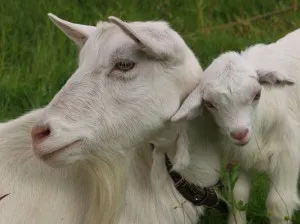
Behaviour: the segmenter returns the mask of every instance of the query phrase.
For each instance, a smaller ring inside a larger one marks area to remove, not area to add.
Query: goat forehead
[[[206,86],[205,85],[203,98],[207,100],[212,101],[216,103],[219,102],[228,103],[232,101],[237,101],[238,98],[241,91],[241,89],[239,88],[235,88],[235,86],[230,85],[226,85],[223,83],[209,83],[211,84]]]
[[[82,49],[80,53],[80,61],[86,60],[91,62],[97,60],[98,64],[100,59],[104,64],[109,62],[112,57],[118,54],[120,57],[125,54],[125,60],[127,54],[132,53],[133,49],[137,48],[137,44],[129,37],[123,32],[115,27],[111,27],[111,28],[101,32],[101,30],[90,37]],[[131,50],[131,52],[127,51]]]
[[[214,101],[220,101],[227,102],[227,103],[232,101],[239,102],[243,102],[253,95],[259,88],[260,90],[260,86],[256,80],[256,79],[246,77],[243,79],[227,79],[229,78],[215,80],[206,84],[204,90],[204,98],[207,98],[214,99]]]
[[[97,30],[92,37],[94,37],[93,41],[102,42],[102,41],[117,42],[128,41],[129,39],[132,43],[134,41],[126,34],[117,25],[110,23],[106,22],[102,22],[100,21],[97,25]],[[159,35],[161,33],[168,33],[172,30],[167,22],[163,21],[147,21],[145,22],[129,22],[130,26],[134,29],[136,29],[140,32],[150,33]]]
[[[214,60],[208,67],[205,71],[208,80],[210,79],[229,80],[227,81],[238,79],[242,79],[246,77],[247,76],[252,76],[256,77],[255,71],[254,70],[250,63],[245,60],[241,55],[235,52],[229,52],[223,54]]]
[[[245,74],[240,74],[241,72],[240,71],[230,70],[224,70],[214,74],[214,76],[211,76],[205,79],[204,84],[204,85],[215,92],[222,92],[226,93],[227,92],[231,93],[238,92],[251,87],[251,85],[255,84],[256,80],[253,76],[243,75]]]
[[[212,95],[227,95],[232,97],[240,95],[240,98],[248,92],[258,87],[257,76],[254,70],[249,64],[236,53],[230,53],[221,56],[215,60],[213,62],[205,71],[204,82],[203,82],[206,87],[206,91]]]
[[[129,49],[130,50],[134,49],[132,47],[138,48],[137,44],[123,31],[117,25],[105,22],[98,22],[97,31],[93,33],[91,37],[87,41],[80,54],[80,62],[85,58],[89,60],[95,59],[97,57],[101,57],[101,59],[109,59],[110,55],[108,54],[125,54],[125,59],[127,53],[133,53],[131,52],[125,52]],[[148,21],[146,22],[133,22],[129,23],[132,28],[137,30],[142,35],[150,35],[153,37],[161,35],[175,35],[172,31],[167,22],[161,21]],[[178,46],[181,43],[176,41],[178,39],[169,38],[168,41],[175,41]]]

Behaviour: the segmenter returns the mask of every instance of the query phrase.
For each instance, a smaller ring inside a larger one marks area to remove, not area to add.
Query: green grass
[[[11,1],[0,0],[0,120],[5,120],[16,117],[29,110],[47,104],[54,95],[61,87],[76,68],[78,51],[75,45],[64,36],[50,21],[47,16],[47,12],[52,12],[62,18],[80,23],[94,24],[99,20],[106,20],[110,14],[126,20],[141,20],[166,19],[183,37],[196,54],[204,69],[219,53],[229,50],[240,50],[255,43],[261,42],[268,43],[275,40],[300,26],[300,10],[288,12],[267,18],[255,21],[250,24],[231,27],[224,29],[214,29],[208,32],[204,32],[204,28],[210,27],[288,7],[292,4],[292,0],[170,0],[153,0],[149,1],[133,0],[120,0],[116,1],[106,0],[38,0],[15,0]],[[249,223],[261,224],[268,222],[265,216],[266,212],[264,202],[268,188],[268,183],[264,175],[255,175],[253,179],[253,185],[248,216]],[[226,216],[215,211],[210,211],[203,219],[203,223],[226,223]],[[300,214],[296,213],[295,223],[300,223]]]

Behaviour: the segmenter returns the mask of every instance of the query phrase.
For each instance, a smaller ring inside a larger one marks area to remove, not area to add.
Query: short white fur
[[[164,21],[132,22],[128,23],[114,17],[110,17],[110,22],[99,22],[96,27],[71,23],[49,14],[52,21],[71,39],[79,46],[80,52],[78,68],[65,85],[45,108],[30,112],[14,120],[0,124],[0,162],[1,194],[11,193],[1,201],[0,212],[0,223],[67,224],[95,223],[110,224],[114,223],[123,224],[140,223],[189,224],[196,223],[203,211],[203,207],[195,207],[179,194],[167,172],[162,155],[165,151],[174,162],[175,146],[171,142],[153,152],[150,144],[167,130],[176,130],[168,122],[185,98],[199,82],[202,70],[195,56],[178,34]],[[191,181],[202,186],[208,186],[217,182],[218,176],[211,167],[212,162],[199,151],[190,151],[191,160],[180,164],[182,175]],[[48,129],[43,138],[38,138],[37,132],[41,128]],[[29,136],[32,129],[33,139]],[[125,72],[120,70],[130,68]]]
[[[272,224],[284,222],[291,223],[291,217],[299,205],[297,186],[300,158],[300,146],[299,142],[300,124],[300,45],[296,44],[300,41],[300,28],[286,35],[274,43],[268,44],[259,44],[252,46],[240,53],[228,52],[221,55],[208,66],[198,87],[190,94],[172,120],[191,119],[199,114],[200,109],[206,111],[212,115],[219,131],[223,134],[224,151],[227,159],[238,160],[241,164],[243,172],[234,189],[236,200],[248,201],[250,185],[247,175],[250,169],[254,169],[268,173],[271,181],[266,206],[271,215],[270,219]],[[234,139],[231,135],[231,131],[248,129],[248,132],[241,141]],[[238,216],[238,224],[246,223],[246,212],[240,212]],[[229,223],[234,223],[233,215],[229,216]],[[287,216],[290,221],[284,221]],[[261,90],[261,98],[259,94]]]

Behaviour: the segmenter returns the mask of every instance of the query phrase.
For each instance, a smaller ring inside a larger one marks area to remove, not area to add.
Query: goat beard
[[[127,183],[127,165],[126,160],[121,153],[117,153],[113,155],[112,154],[102,155],[92,155],[87,164],[87,167],[90,172],[91,176],[91,182],[93,185],[92,192],[90,192],[91,197],[90,206],[86,215],[84,223],[93,224],[115,224],[118,222],[120,215],[122,206],[125,200],[126,189]]]

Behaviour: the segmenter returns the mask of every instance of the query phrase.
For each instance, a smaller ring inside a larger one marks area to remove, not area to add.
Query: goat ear
[[[291,78],[284,74],[276,71],[261,70],[257,70],[258,79],[260,84],[264,85],[281,86],[286,86],[286,85],[290,86],[295,84],[295,81]]]
[[[92,33],[94,32],[96,28],[95,26],[91,26],[78,24],[72,23],[61,19],[55,15],[51,13],[48,13],[48,15],[54,24],[67,36],[73,41],[80,47],[82,47],[91,34]]]
[[[177,35],[172,35],[171,31],[167,28],[170,28],[166,22],[161,22],[161,26],[157,26],[157,25],[150,22],[145,22],[145,25],[139,25],[125,22],[113,16],[107,18],[113,23],[120,27],[123,31],[139,45],[144,52],[156,58],[164,59],[173,56],[177,57],[180,56],[179,52],[179,48],[177,44],[175,44],[172,40],[173,37],[175,41],[179,41],[175,39]]]
[[[179,109],[171,119],[172,122],[176,122],[183,119],[190,120],[191,120],[197,116],[201,113],[200,111],[202,103],[202,98],[201,87],[200,85],[194,89],[188,96],[184,101],[180,108]]]

